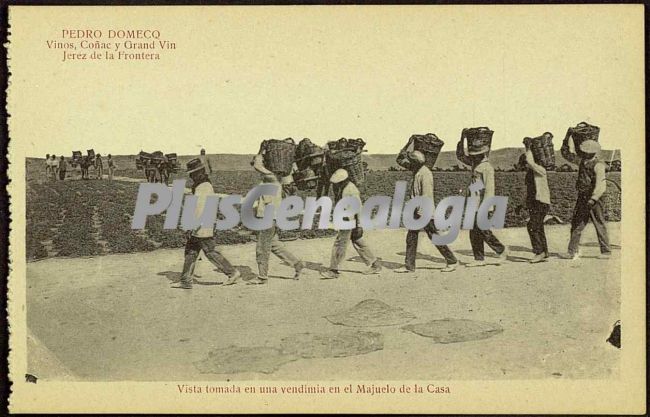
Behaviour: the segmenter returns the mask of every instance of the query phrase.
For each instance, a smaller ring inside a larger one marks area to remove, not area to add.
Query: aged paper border
[[[640,87],[638,96],[628,98],[636,105],[636,136],[619,140],[625,172],[622,176],[622,210],[625,214],[622,223],[621,285],[623,334],[619,380],[540,380],[480,381],[444,381],[451,387],[452,395],[381,395],[372,397],[360,395],[252,395],[248,394],[208,395],[179,395],[175,382],[53,382],[30,384],[25,382],[26,357],[25,276],[26,271],[25,236],[25,154],[20,135],[13,136],[9,146],[9,168],[12,224],[10,238],[11,271],[9,276],[8,307],[10,326],[10,378],[13,383],[10,401],[10,412],[111,412],[115,413],[152,412],[178,413],[199,412],[241,413],[262,412],[286,413],[307,412],[426,413],[645,413],[645,407],[645,255],[645,177],[637,174],[645,169],[644,82],[643,5],[599,5],[618,13],[630,13],[628,32],[637,35],[628,39],[639,49],[638,61],[629,63]],[[562,6],[433,6],[438,7],[498,7],[504,19],[523,7],[537,7],[542,13],[557,13]],[[16,101],[25,99],[14,95],[8,87],[9,115]],[[393,381],[396,386],[404,382],[426,384],[436,381]],[[283,384],[276,381],[255,381],[254,384]],[[309,381],[310,384],[333,385],[327,381]],[[153,14],[161,12],[162,8],[151,7],[148,12]],[[9,43],[9,58],[17,53]],[[361,381],[335,381],[339,385]],[[265,13],[273,14],[273,8],[263,8]],[[10,23],[15,7],[11,6],[9,16]],[[10,135],[15,131],[9,119]],[[52,13],[61,11],[53,6]],[[188,383],[201,381],[178,381]]]

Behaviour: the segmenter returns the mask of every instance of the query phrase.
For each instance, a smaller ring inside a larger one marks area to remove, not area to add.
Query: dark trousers
[[[475,260],[484,261],[484,242],[498,254],[504,253],[505,247],[494,235],[491,230],[481,230],[476,223],[470,231],[470,240]]]
[[[408,270],[415,270],[416,257],[417,253],[417,248],[420,230],[408,230],[406,238],[406,250],[405,265]],[[445,245],[434,245],[444,258],[448,265],[457,263],[457,260],[451,249]],[[433,235],[438,233],[433,220],[432,219],[423,229],[426,233],[430,240]]]
[[[534,255],[538,255],[544,253],[548,254],[548,249],[544,226],[544,219],[549,210],[549,205],[536,200],[530,203],[528,207],[530,216],[530,218],[527,224],[527,229],[530,239]]]
[[[213,237],[200,238],[192,235],[187,241],[185,247],[185,257],[181,281],[184,282],[191,283],[192,279],[192,274],[198,257],[201,250],[204,252],[208,260],[213,264],[222,272],[230,276],[235,272],[235,268],[233,266],[219,251]]]
[[[588,206],[589,196],[579,196],[576,203],[571,225],[571,233],[568,251],[571,255],[577,253],[582,232],[586,226],[590,219],[594,225],[596,231],[601,253],[606,254],[611,252],[609,242],[607,229],[605,224],[604,209],[601,201],[596,202],[591,208]]]

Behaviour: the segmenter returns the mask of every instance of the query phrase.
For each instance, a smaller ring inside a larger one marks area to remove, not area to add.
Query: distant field
[[[132,231],[130,227],[138,186],[136,182],[91,180],[87,181],[74,180],[45,182],[41,177],[40,164],[28,163],[27,172],[27,258],[32,260],[55,256],[68,256],[72,257],[140,251],[149,251],[159,248],[178,248],[184,245],[184,233],[179,230],[162,230],[164,215],[150,217],[144,231]],[[525,189],[523,172],[496,173],[496,193],[510,198],[505,226],[511,227],[524,225],[527,217],[525,210],[520,212],[515,209],[524,203]],[[576,173],[551,173],[549,177],[552,199],[551,213],[557,216],[564,222],[570,221],[575,199],[574,185]],[[253,170],[243,171],[219,171],[211,176],[216,192],[230,194],[244,194],[260,180]],[[367,182],[362,189],[363,195],[393,195],[395,181],[409,179],[410,173],[403,172],[373,171],[368,174]],[[437,172],[434,174],[436,202],[447,196],[458,194],[469,182],[469,172]],[[251,241],[253,237],[250,232],[241,227],[237,230],[217,231],[216,238],[219,244],[235,244]],[[607,214],[609,221],[620,221],[620,195],[615,187],[609,185],[606,200]],[[310,238],[331,235],[333,231],[308,230],[282,232],[282,238]],[[141,178],[141,172],[133,170],[119,175]],[[620,183],[620,173],[609,173],[608,177]]]

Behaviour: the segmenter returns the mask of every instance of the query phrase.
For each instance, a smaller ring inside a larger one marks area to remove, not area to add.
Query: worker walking
[[[570,162],[579,165],[576,187],[578,193],[571,224],[571,231],[567,254],[562,258],[575,260],[579,258],[579,245],[582,232],[590,219],[594,225],[599,243],[601,254],[599,258],[608,259],[611,254],[607,229],[605,222],[604,207],[601,199],[606,190],[605,163],[598,158],[601,149],[599,143],[593,140],[587,140],[581,143],[580,149],[584,154],[583,158],[577,155],[571,134],[564,139],[561,151],[562,156]]]
[[[320,272],[322,279],[334,279],[339,277],[339,266],[345,256],[349,242],[352,241],[352,245],[363,260],[370,267],[362,273],[365,275],[378,274],[382,269],[381,265],[363,238],[363,229],[358,223],[358,216],[355,216],[356,225],[353,229],[347,230],[338,230],[332,250],[329,269]],[[333,185],[337,201],[345,197],[352,197],[356,199],[361,200],[359,191],[355,184],[350,180],[348,172],[344,169],[337,169],[331,177],[330,181]]]
[[[206,170],[208,174],[212,174],[214,172],[213,171],[209,158],[207,157],[205,149],[201,149],[199,158],[204,166],[206,167]]]
[[[46,154],[45,163],[45,179],[49,181],[51,169],[51,163],[50,154]]]
[[[103,179],[103,169],[104,169],[103,165],[103,161],[101,155],[98,153],[95,158],[94,165],[94,167],[97,179]]]
[[[113,181],[113,177],[116,167],[116,165],[113,159],[111,154],[108,154],[107,159],[108,173],[108,177],[109,181]]]
[[[268,280],[268,274],[270,254],[272,253],[294,269],[294,274],[293,279],[298,280],[304,267],[304,263],[291,253],[278,238],[277,227],[274,220],[272,225],[267,229],[257,231],[256,254],[256,259],[258,266],[258,276],[254,279],[248,282],[248,284],[266,284]],[[276,185],[278,189],[276,194],[272,196],[268,195],[263,195],[255,202],[254,207],[257,218],[264,218],[265,208],[271,203],[276,211],[280,205],[283,193],[281,184],[274,173],[263,175],[263,183]]]
[[[214,227],[211,225],[206,227],[200,226],[195,230],[188,233],[188,238],[185,247],[185,257],[183,269],[179,284],[174,286],[174,288],[191,289],[193,284],[192,277],[196,261],[202,249],[209,261],[216,266],[219,270],[227,275],[229,279],[223,284],[228,285],[234,284],[240,276],[240,272],[219,252],[214,239]],[[214,189],[207,175],[205,168],[199,158],[191,159],[187,164],[187,171],[192,181],[192,192],[197,198],[196,210],[194,214],[196,218],[200,218],[206,203],[208,197],[214,195]]]
[[[51,170],[50,175],[51,173],[51,179],[55,181],[58,179],[59,169],[59,161],[57,160],[56,155],[52,155],[51,158]]]
[[[457,159],[464,164],[471,166],[472,179],[469,189],[470,196],[479,198],[479,204],[486,199],[495,195],[495,171],[488,158],[490,147],[486,145],[470,150],[466,155],[464,146],[465,136],[465,130],[463,130],[460,141],[458,142],[456,152]],[[499,257],[499,262],[507,260],[508,250],[497,238],[490,230],[483,230],[479,228],[477,222],[474,222],[474,226],[470,231],[470,240],[474,257],[474,261],[466,265],[468,267],[480,267],[485,265],[484,243],[486,244],[496,252]],[[479,181],[483,184],[484,188],[477,191],[472,190]]]
[[[429,168],[425,165],[425,157],[423,153],[419,151],[414,151],[407,154],[411,171],[414,173],[413,179],[411,185],[410,198],[423,196],[431,199],[433,205],[434,193],[433,174]],[[394,272],[401,273],[409,273],[415,271],[417,249],[420,230],[408,230],[406,238],[406,247],[405,266],[399,268]],[[446,261],[446,267],[441,270],[443,272],[451,272],[456,269],[458,262],[452,250],[447,245],[434,245]],[[438,232],[433,219],[423,228],[430,240]],[[421,218],[421,212],[419,208],[415,214],[415,218]]]
[[[534,256],[529,263],[537,263],[545,261],[549,256],[548,246],[544,228],[544,220],[550,208],[550,190],[548,185],[547,172],[545,168],[536,162],[532,151],[530,147],[532,139],[527,137],[523,141],[525,148],[525,158],[526,174],[525,178],[526,188],[526,205],[528,209],[530,218],[527,224],[527,230],[529,235]]]
[[[63,181],[65,179],[67,171],[67,163],[63,155],[60,158],[58,170],[59,170],[58,174],[59,180]]]

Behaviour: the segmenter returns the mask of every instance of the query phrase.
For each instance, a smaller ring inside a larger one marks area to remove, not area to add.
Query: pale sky
[[[411,134],[433,132],[446,142],[444,150],[452,150],[463,127],[488,126],[494,130],[493,148],[520,147],[522,138],[552,131],[557,149],[568,127],[584,120],[600,126],[603,148],[616,148],[621,141],[644,140],[638,122],[643,119],[643,6],[586,6],[508,6],[310,7],[224,7],[94,8],[11,7],[10,67],[13,74],[9,92],[12,136],[25,148],[25,155],[64,154],[92,148],[103,154],[135,154],[141,149],[192,154],[204,146],[209,153],[256,153],[263,138],[307,137],[320,144],[342,137],[364,137],[369,153],[397,153]],[[47,49],[46,40],[60,39],[63,28],[140,28],[159,29],[163,38],[177,43],[177,50],[161,52],[161,61],[61,62],[63,51]]]

